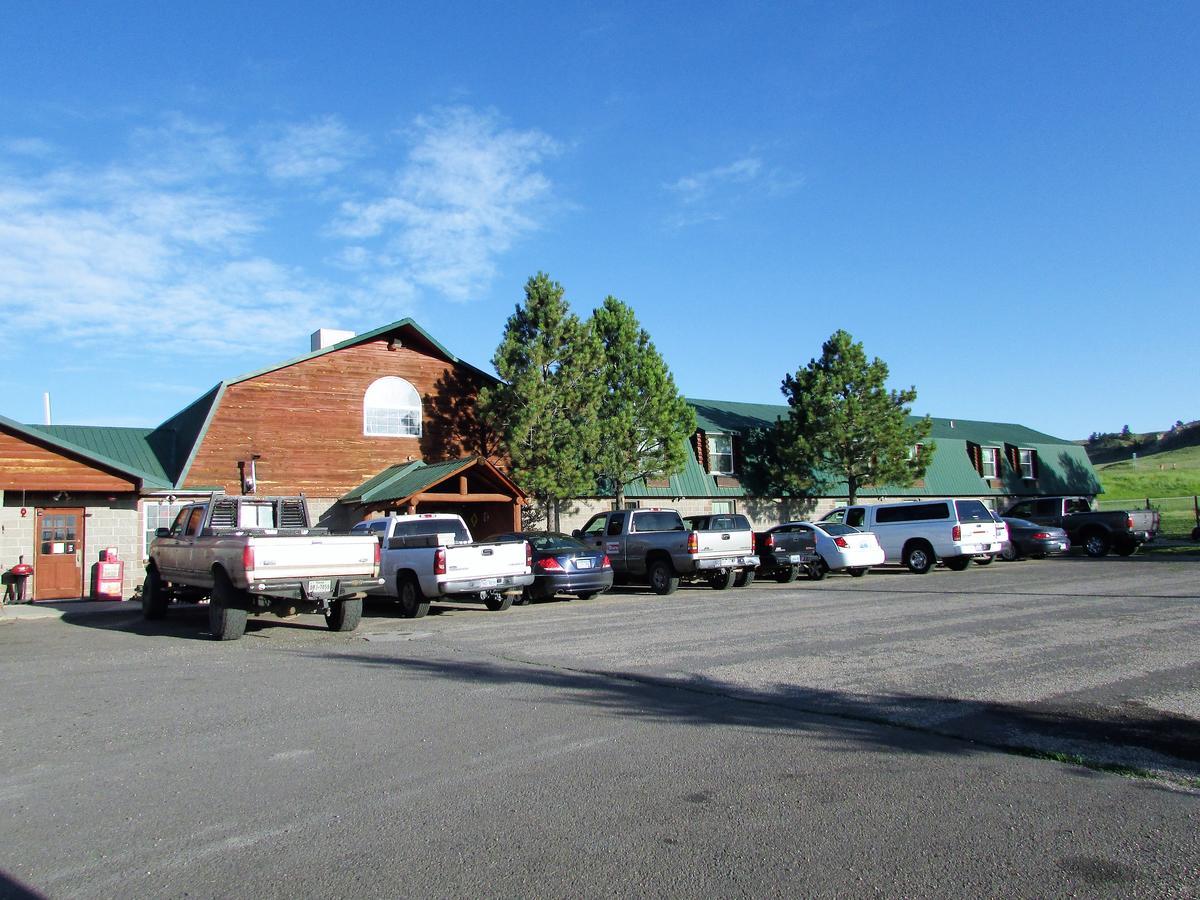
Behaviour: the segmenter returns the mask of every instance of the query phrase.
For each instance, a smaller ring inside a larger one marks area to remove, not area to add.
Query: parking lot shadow
[[[1116,711],[1103,707],[1069,706],[1046,701],[1027,704],[971,701],[914,694],[857,694],[831,689],[788,684],[754,687],[725,682],[700,675],[674,677],[625,672],[610,672],[517,662],[468,661],[340,652],[320,656],[375,669],[396,669],[410,675],[477,686],[481,683],[535,687],[552,691],[550,700],[539,694],[537,701],[580,706],[610,714],[650,720],[733,727],[799,730],[832,728],[856,740],[904,747],[907,752],[967,753],[997,749],[1056,755],[1102,767],[1163,770],[1183,780],[1200,778],[1200,721],[1140,706]],[[918,734],[958,739],[952,745],[939,742],[935,747],[916,738]]]

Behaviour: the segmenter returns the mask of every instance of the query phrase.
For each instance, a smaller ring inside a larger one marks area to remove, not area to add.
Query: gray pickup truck
[[[304,497],[227,496],[216,494],[207,501],[184,506],[170,528],[159,528],[151,544],[142,594],[143,615],[149,620],[165,617],[171,601],[208,601],[210,631],[217,640],[236,640],[244,634],[248,615],[269,612],[285,617],[300,611],[321,611],[333,631],[353,631],[361,619],[363,594],[382,585],[379,575],[380,546],[370,535],[332,535],[325,529],[310,526]]]
[[[1009,507],[1002,516],[1023,519],[1042,525],[1059,527],[1066,531],[1073,546],[1082,546],[1090,557],[1105,557],[1111,549],[1123,556],[1131,555],[1142,544],[1153,540],[1159,529],[1160,520],[1158,510],[1101,511],[1095,510],[1090,500],[1083,497],[1053,496],[1021,501]]]
[[[667,509],[632,509],[597,514],[572,534],[587,545],[603,551],[609,558],[616,576],[646,581],[655,593],[663,595],[675,592],[682,578],[707,581],[715,589],[724,589],[733,584],[740,571],[753,570],[758,564],[758,557],[753,554],[753,532],[749,530],[690,530],[676,511]]]

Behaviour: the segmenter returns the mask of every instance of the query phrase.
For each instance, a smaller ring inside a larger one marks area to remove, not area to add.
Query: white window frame
[[[397,376],[384,376],[372,382],[364,393],[363,404],[363,435],[377,437],[421,437],[423,422],[420,394],[410,382]]]
[[[982,477],[992,479],[998,478],[1000,470],[1000,449],[996,447],[991,447],[985,446],[980,448],[980,468]]]
[[[712,500],[710,503],[710,513],[714,515],[731,515],[736,514],[736,505],[734,500]]]
[[[729,433],[715,432],[707,434],[709,471],[714,474],[733,475],[734,471],[733,435]],[[728,451],[719,451],[715,450],[714,442],[720,439],[727,441]],[[719,459],[728,458],[728,467],[720,467],[715,462]]]
[[[160,527],[171,527],[180,510],[194,502],[193,498],[182,498],[170,501],[163,499],[148,499],[142,501],[142,538],[141,557],[144,561],[149,558],[149,546],[154,537],[154,531]],[[152,511],[150,507],[154,507],[153,514],[155,524],[151,525]],[[167,511],[164,517],[164,507]]]
[[[1018,457],[1021,475],[1023,479],[1031,480],[1035,478],[1034,469],[1034,461],[1036,451],[1030,448],[1018,448]]]

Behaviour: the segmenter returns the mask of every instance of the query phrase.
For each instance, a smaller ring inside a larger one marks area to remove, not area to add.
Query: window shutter
[[[697,461],[705,472],[710,472],[708,453],[707,437],[704,430],[698,429],[695,433],[693,439],[693,444]]]
[[[1037,450],[1031,450],[1032,472],[1033,478],[1036,480],[1039,476],[1039,456]]]
[[[1005,442],[1004,447],[1005,455],[1008,461],[1010,467],[1016,474],[1020,475],[1020,468],[1019,449],[1016,445]]]
[[[731,435],[732,461],[732,472],[736,475],[742,471],[742,438],[741,434],[736,432]]]
[[[967,452],[973,466],[978,474],[982,475],[981,448],[979,444],[968,441],[966,444]]]

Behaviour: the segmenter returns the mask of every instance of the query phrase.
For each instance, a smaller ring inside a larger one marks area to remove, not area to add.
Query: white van
[[[896,503],[856,505],[834,509],[823,518],[821,522],[839,522],[874,533],[885,553],[885,562],[906,565],[913,573],[924,574],[940,559],[948,568],[958,571],[965,569],[974,557],[985,555],[992,557],[1000,552],[1005,535],[999,535],[995,521],[987,507],[977,499],[923,499]]]

